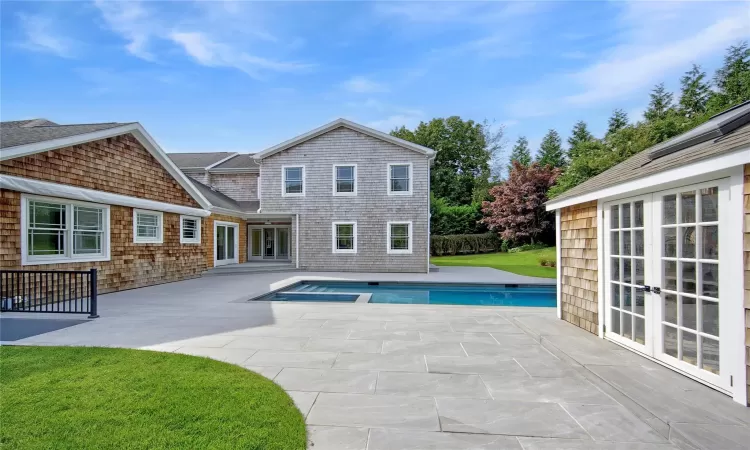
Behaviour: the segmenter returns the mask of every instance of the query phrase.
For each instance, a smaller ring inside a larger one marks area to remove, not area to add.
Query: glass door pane
[[[275,228],[263,228],[264,238],[264,243],[265,241],[263,259],[275,259]]]
[[[719,346],[720,338],[719,315],[720,294],[719,287],[719,186],[708,184],[695,187],[689,187],[659,195],[659,201],[662,205],[658,238],[660,244],[658,250],[661,286],[660,304],[661,308],[661,338],[660,352],[683,363],[709,373],[719,375]]]
[[[605,222],[606,238],[605,247],[608,266],[605,270],[606,278],[607,313],[606,323],[608,335],[627,345],[635,344],[640,350],[645,351],[649,331],[647,325],[650,315],[646,307],[646,293],[643,288],[646,282],[646,222],[644,200],[636,199],[609,205],[605,212],[607,218]]]
[[[285,228],[278,228],[277,231],[278,242],[277,243],[277,259],[289,259],[289,229]]]
[[[226,259],[226,226],[217,225],[216,230],[216,258],[219,262]]]
[[[262,229],[251,229],[251,257],[262,257]]]
[[[229,226],[226,231],[227,241],[226,245],[227,259],[230,260],[235,260],[235,247],[236,235],[237,227]]]

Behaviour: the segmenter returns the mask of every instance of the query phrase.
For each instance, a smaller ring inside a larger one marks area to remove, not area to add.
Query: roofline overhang
[[[699,177],[721,176],[726,170],[738,166],[750,164],[750,145],[746,145],[733,151],[720,155],[699,160],[689,164],[639,178],[633,179],[613,186],[558,200],[552,199],[545,204],[546,210],[551,211],[566,207],[601,199],[606,200],[624,196],[636,195],[658,189],[667,189],[674,184],[679,184],[684,180]]]
[[[286,212],[271,212],[267,213],[243,211],[232,210],[227,208],[215,207],[212,206],[208,209],[213,213],[227,215],[239,218],[246,220],[250,220],[254,218],[273,218],[277,217],[288,216],[292,217],[298,215],[298,213]]]
[[[260,172],[259,168],[217,168],[213,169],[207,170],[209,173],[222,174],[227,173],[225,174],[236,173],[258,173]]]
[[[170,174],[180,185],[184,189],[205,209],[210,208],[210,203],[195,187],[181,170],[177,167],[153,138],[140,123],[136,122],[113,128],[61,138],[29,144],[5,148],[0,150],[0,161],[12,159],[90,142],[126,134],[132,134],[146,149]]]
[[[368,135],[374,138],[383,140],[406,149],[411,150],[432,157],[437,153],[433,150],[428,148],[390,135],[356,123],[350,121],[345,119],[338,119],[329,123],[262,151],[254,154],[253,158],[258,161],[306,141],[338,128],[343,127]]]
[[[205,170],[209,170],[241,154],[236,152],[226,157],[221,159],[218,161],[205,167]]]

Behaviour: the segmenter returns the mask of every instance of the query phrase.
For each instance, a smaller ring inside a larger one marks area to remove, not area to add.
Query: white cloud
[[[72,57],[74,42],[55,31],[55,24],[52,18],[40,15],[30,15],[18,13],[19,25],[25,39],[18,43],[18,47],[37,52],[50,53],[60,57]]]
[[[342,87],[349,92],[358,93],[372,93],[387,92],[388,88],[385,84],[377,82],[363,76],[355,76],[342,83]]]
[[[295,72],[307,70],[312,65],[293,62],[286,62],[276,61],[256,56],[237,50],[229,45],[215,42],[206,34],[198,32],[171,32],[168,38],[180,45],[188,55],[201,65],[212,67],[228,67],[238,69],[255,78],[262,78],[261,72],[265,70],[280,72]]]
[[[623,4],[618,20],[620,33],[616,36],[618,44],[601,52],[601,57],[571,72],[552,73],[523,88],[518,88],[515,97],[506,103],[506,113],[518,117],[538,117],[578,108],[613,105],[644,94],[656,83],[679,76],[680,72],[688,69],[691,63],[720,55],[726,47],[747,36],[749,23],[746,10],[731,4],[723,8],[716,8],[712,5],[702,3],[654,2],[631,2]]]
[[[389,132],[402,126],[413,130],[424,118],[424,114],[420,111],[415,110],[406,113],[390,115],[382,119],[366,122],[366,126],[385,132]]]
[[[114,1],[96,0],[95,5],[100,11],[105,22],[110,29],[123,37],[128,43],[124,46],[130,54],[145,60],[153,61],[157,58],[148,49],[149,42],[161,25],[157,24],[142,2],[137,0],[129,1]]]

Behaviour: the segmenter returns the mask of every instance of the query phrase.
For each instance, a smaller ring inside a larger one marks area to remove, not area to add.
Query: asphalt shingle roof
[[[634,180],[709,158],[715,157],[750,145],[750,124],[746,124],[721,137],[698,144],[652,160],[648,149],[633,156],[619,164],[552,199],[547,203],[552,203],[593,192],[629,181]]]
[[[179,169],[194,169],[199,168],[204,169],[234,154],[234,152],[210,152],[206,153],[169,153],[167,154]]]
[[[256,212],[259,207],[259,201],[247,201],[239,202],[218,191],[214,190],[210,187],[191,178],[189,178],[190,180],[207,200],[213,206],[236,211],[243,212]]]
[[[35,120],[0,122],[0,148],[6,148],[30,144],[85,134],[126,125],[128,123],[104,123],[90,124],[58,125],[44,119],[33,119]]]
[[[259,169],[259,165],[253,158],[253,154],[240,154],[212,168],[212,169]]]

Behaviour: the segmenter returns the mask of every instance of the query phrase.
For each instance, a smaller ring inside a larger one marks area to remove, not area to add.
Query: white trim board
[[[340,118],[329,123],[262,151],[254,155],[254,159],[259,160],[267,157],[341,127],[344,127],[371,137],[385,141],[403,148],[423,154],[433,159],[437,152],[426,147],[416,144],[407,141],[342,118]]]
[[[5,148],[0,153],[0,161],[12,159],[57,149],[99,140],[130,133],[143,145],[146,149],[195,200],[204,208],[208,208],[210,204],[206,198],[201,194],[188,178],[171,160],[140,123],[130,123],[122,126],[94,132],[13,147]]]
[[[0,188],[32,194],[104,204],[115,205],[181,214],[203,217],[209,216],[210,212],[206,210],[144,199],[72,186],[12,176],[4,176],[0,177]]]
[[[602,200],[607,201],[616,199],[624,196],[628,197],[684,185],[730,176],[733,168],[750,163],[750,148],[745,147],[729,153],[706,159],[672,169],[627,181],[623,183],[573,197],[555,201],[554,199],[547,203],[545,210],[549,211],[595,200]]]

